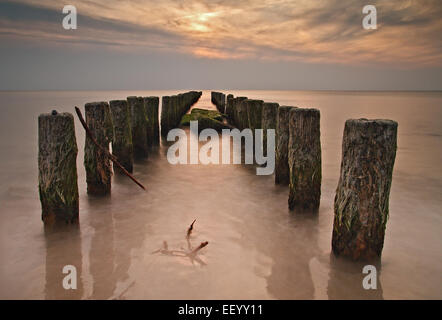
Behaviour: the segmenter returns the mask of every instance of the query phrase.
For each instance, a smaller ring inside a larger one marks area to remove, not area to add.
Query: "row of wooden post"
[[[111,189],[112,165],[109,156],[110,143],[112,146],[112,153],[125,170],[120,169],[114,162],[114,172],[125,171],[132,172],[134,157],[147,157],[150,148],[159,145],[160,134],[159,123],[159,97],[138,97],[132,96],[124,100],[113,100],[109,102],[94,102],[85,104],[85,122],[96,143],[86,134],[84,158],[84,164],[86,173],[87,191],[88,195],[110,195]],[[55,110],[50,113],[40,115],[38,120],[39,126],[39,191],[42,208],[42,219],[47,226],[56,223],[76,223],[79,218],[79,202],[76,159],[78,154],[75,132],[74,119],[71,113],[59,113]],[[161,122],[164,134],[172,127],[178,125],[180,117],[201,97],[201,92],[192,91],[170,97],[163,97],[163,102],[170,99],[174,102],[163,104],[163,112],[166,126]]]
[[[390,120],[351,119],[346,121],[343,138],[341,172],[334,203],[334,219],[332,241],[332,249],[335,254],[351,257],[353,259],[372,259],[381,256],[384,241],[385,229],[389,211],[389,197],[397,145],[397,122]],[[275,158],[275,184],[289,185],[288,205],[290,210],[317,212],[320,204],[322,175],[320,129],[320,113],[318,109],[301,108],[289,106],[280,106],[276,103],[266,103],[261,100],[256,100],[213,92],[212,101],[220,112],[225,113],[231,123],[241,130],[246,128],[255,129],[276,129]]]
[[[182,116],[187,113],[192,106],[198,101],[202,94],[202,91],[190,91],[185,93],[171,96],[163,96],[162,99],[161,124],[161,135],[166,136],[170,129],[178,127],[180,123]]]
[[[124,100],[113,100],[109,102],[94,102],[85,104],[85,122],[90,132],[100,147],[99,148],[86,133],[84,164],[86,172],[87,190],[88,195],[110,195],[111,189],[112,165],[109,156],[110,143],[112,146],[112,153],[125,170],[123,170],[114,163],[114,172],[126,171],[132,173],[134,157],[147,157],[151,147],[159,145],[160,134],[159,123],[159,97],[141,97],[131,96]],[[71,223],[78,221],[78,211],[79,203],[76,160],[77,154],[77,147],[73,115],[69,113],[59,113],[54,110],[52,113],[39,115],[39,191],[42,207],[42,220],[47,224],[52,224],[56,222]],[[181,118],[200,97],[203,92],[191,91],[185,93],[163,98],[161,126],[164,135],[172,128],[178,126]]]

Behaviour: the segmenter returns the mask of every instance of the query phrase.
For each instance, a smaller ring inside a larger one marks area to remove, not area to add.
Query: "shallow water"
[[[321,205],[318,216],[293,214],[287,210],[288,187],[274,186],[273,176],[256,176],[254,166],[236,165],[171,165],[166,161],[167,144],[152,151],[148,159],[135,162],[134,175],[149,188],[145,193],[125,177],[114,176],[111,198],[87,197],[83,163],[84,131],[76,119],[80,203],[80,228],[46,234],[40,219],[41,211],[38,195],[37,148],[37,118],[40,113],[53,110],[74,112],[73,105],[83,106],[86,102],[124,98],[130,95],[170,95],[180,91],[107,92],[0,92],[0,148],[2,155],[0,166],[0,260],[0,299],[82,298],[87,299],[329,299],[343,298],[408,299],[442,299],[442,218],[441,211],[442,169],[442,93],[253,91],[229,91],[234,94],[287,105],[319,108],[321,112],[321,133],[323,172]],[[342,135],[345,119],[359,117],[392,119],[398,121],[398,147],[390,199],[390,214],[381,264],[378,268],[378,290],[367,291],[362,288],[362,265],[336,259],[330,254],[333,217],[333,200],[340,169]],[[193,219],[198,219],[190,242],[194,247],[206,239],[210,244],[199,252],[199,260],[151,253],[167,241],[170,249],[188,248],[185,238],[186,229]],[[62,267],[69,264],[76,266],[79,278],[77,291],[67,291],[62,288]],[[209,91],[204,91],[197,107],[212,108]]]

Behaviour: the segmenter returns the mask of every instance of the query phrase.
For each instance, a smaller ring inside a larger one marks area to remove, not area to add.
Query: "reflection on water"
[[[173,92],[6,92],[0,93],[0,146],[3,158],[0,167],[0,257],[2,262],[0,272],[0,298],[76,299],[346,299],[441,298],[442,269],[441,238],[442,172],[438,170],[442,157],[442,93],[347,93],[333,92],[239,91],[232,94],[292,105],[316,107],[321,110],[321,136],[323,156],[323,176],[321,205],[318,215],[296,214],[287,209],[288,187],[274,185],[273,176],[257,176],[254,165],[170,165],[166,158],[168,142],[151,151],[148,159],[136,161],[133,174],[149,189],[146,193],[126,177],[114,175],[111,197],[87,197],[83,161],[84,133],[77,121],[78,165],[80,197],[80,226],[46,233],[41,220],[37,184],[37,115],[57,106],[59,111],[73,111],[73,105],[83,106],[85,102],[118,99],[133,95],[169,95]],[[382,260],[377,265],[378,277],[377,290],[369,291],[362,289],[362,264],[337,259],[330,254],[333,217],[333,200],[339,176],[342,134],[345,120],[354,117],[389,118],[399,122],[397,155],[390,200],[390,219],[388,223]],[[202,263],[184,256],[153,253],[167,241],[168,249],[186,253],[190,251],[186,235],[187,227],[197,218],[190,242],[193,249],[206,240],[210,243],[196,255]],[[67,291],[62,288],[62,267],[69,264],[77,267],[78,289]],[[210,92],[205,91],[197,107],[215,108],[210,104]]]
[[[75,224],[53,230],[45,229],[46,257],[46,272],[45,295],[45,299],[81,299],[84,292],[82,278],[82,259],[81,236],[79,226]],[[77,280],[77,288],[68,290],[64,289],[62,285],[63,278],[69,275],[62,273],[63,267],[69,265],[74,266],[76,270]]]
[[[363,278],[368,274],[362,274],[361,271],[366,263],[357,263],[341,259],[337,259],[333,254],[330,254],[330,267],[327,294],[329,299],[383,299],[383,293],[381,277],[381,266],[380,262],[372,263],[376,268],[377,272],[377,277],[376,290],[367,290],[363,289],[362,284]]]

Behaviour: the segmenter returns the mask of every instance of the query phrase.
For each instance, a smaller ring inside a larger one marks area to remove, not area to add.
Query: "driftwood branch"
[[[187,238],[189,238],[192,232],[194,223],[196,222],[196,219],[195,219],[190,226],[187,231]]]
[[[75,107],[76,112],[82,125],[85,130],[87,135],[96,146],[109,157],[110,160],[120,168],[125,175],[126,175],[139,186],[144,190],[146,190],[146,188],[131,175],[118,161],[116,157],[107,150],[100,145],[96,140],[94,136],[88,127],[85,121],[79,108]]]

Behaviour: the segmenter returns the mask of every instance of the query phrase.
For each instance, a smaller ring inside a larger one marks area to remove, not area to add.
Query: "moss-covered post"
[[[262,110],[262,118],[263,140],[263,148],[265,156],[267,153],[267,130],[271,129],[275,130],[275,134],[276,132],[277,114],[279,106],[279,104],[278,103],[263,103]]]
[[[147,115],[147,140],[149,147],[159,145],[159,97],[145,97],[144,102]]]
[[[170,108],[170,96],[163,96],[162,99],[161,118],[161,135],[165,137],[166,137],[170,128],[169,120]]]
[[[337,255],[349,257],[355,260],[362,259],[375,259],[381,256],[384,242],[385,230],[389,214],[389,197],[397,146],[397,122],[390,120],[382,120],[352,119],[346,121],[343,137],[341,171],[334,203],[334,220],[332,240],[332,250]]]
[[[76,223],[79,219],[79,196],[78,189],[76,160],[78,152],[75,133],[74,119],[71,113],[57,113],[54,109],[53,113],[41,114],[38,119],[38,136],[39,148],[38,157],[39,179],[39,192],[42,209],[42,219],[45,224],[49,226],[55,224]]]
[[[86,171],[87,193],[91,195],[105,195],[111,193],[111,184],[112,170],[110,160],[107,155],[94,144],[87,134],[86,136],[84,151],[84,164]],[[96,140],[104,149],[109,150],[109,145],[113,138],[113,125],[108,102],[94,102],[85,104],[85,120],[88,127]]]
[[[290,181],[288,158],[289,128],[289,114],[290,110],[295,107],[287,106],[279,106],[277,115],[276,136],[276,143],[275,166],[275,183],[277,184],[288,185]]]
[[[289,133],[288,158],[290,173],[289,196],[288,205],[291,210],[295,209],[301,211],[317,212],[319,208],[321,193],[321,183],[322,177],[321,154],[320,129],[320,113],[318,109],[292,108],[289,113]]]
[[[112,144],[112,152],[124,168],[131,173],[133,172],[133,147],[131,125],[131,118],[129,106],[126,100],[114,100],[110,102],[110,106],[114,128],[114,138]],[[114,163],[114,172],[121,172],[119,168]]]
[[[142,157],[148,157],[148,146],[149,148],[147,131],[148,125],[148,120],[143,98],[141,97],[131,96],[127,98],[131,115],[131,126],[133,147],[133,151],[135,156]]]

